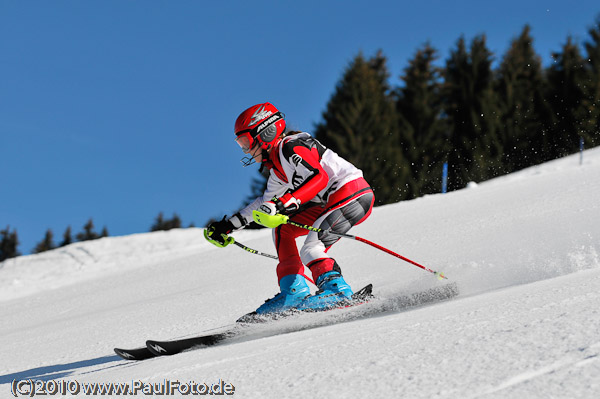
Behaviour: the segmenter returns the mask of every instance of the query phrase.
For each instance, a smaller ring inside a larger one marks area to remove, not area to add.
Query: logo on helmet
[[[266,127],[280,119],[280,116],[278,115],[273,115],[267,120],[260,124],[256,129],[257,132],[259,133]]]
[[[259,121],[273,114],[273,112],[271,111],[265,111],[265,107],[263,104],[252,116],[248,126],[252,126],[253,125]]]

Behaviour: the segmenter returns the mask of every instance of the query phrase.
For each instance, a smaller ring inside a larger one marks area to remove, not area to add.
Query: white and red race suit
[[[314,281],[323,273],[339,268],[333,259],[327,255],[327,251],[340,237],[329,232],[345,233],[353,226],[363,222],[370,214],[374,201],[373,191],[363,177],[362,171],[323,145],[307,133],[303,132],[284,137],[271,151],[265,166],[271,170],[265,193],[235,215],[230,220],[237,229],[252,221],[252,211],[258,209],[263,202],[269,201],[276,197],[280,199],[286,207],[299,208],[289,217],[295,222],[324,229],[321,233],[312,232],[288,224],[279,226],[273,230],[273,237],[279,260],[277,268],[278,279],[291,274],[300,274],[305,276],[304,265],[308,266],[312,273]],[[305,234],[307,237],[299,253],[295,239]]]

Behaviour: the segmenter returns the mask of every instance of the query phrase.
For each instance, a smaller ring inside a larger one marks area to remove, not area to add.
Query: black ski
[[[234,325],[230,330],[220,333],[206,335],[182,339],[165,341],[158,341],[150,340],[146,341],[147,348],[154,356],[173,355],[189,349],[212,346],[217,344],[228,338],[235,336],[240,327]]]
[[[304,311],[293,311],[278,313],[276,317],[256,316],[255,312],[251,313],[240,318],[237,322],[238,324],[223,332],[182,339],[165,341],[160,341],[148,340],[146,343],[147,349],[156,356],[173,355],[191,349],[212,346],[239,335],[249,326],[253,324],[271,321],[297,314],[308,312]],[[333,308],[327,310],[354,306],[365,302],[368,298],[372,297],[372,283],[365,287],[354,294],[350,300],[339,303]]]
[[[194,348],[213,346],[241,334],[249,326],[259,323],[271,322],[272,321],[303,313],[311,313],[308,311],[302,311],[292,310],[286,312],[270,315],[259,315],[254,312],[245,315],[239,318],[235,325],[227,328],[221,332],[174,340],[162,341],[148,340],[145,347],[129,349],[114,348],[115,353],[125,360],[144,360],[155,356],[172,355]],[[351,299],[338,303],[335,307],[328,310],[350,307],[358,305],[366,302],[373,297],[372,292],[372,284],[370,284],[353,294]]]
[[[115,353],[125,360],[143,360],[154,357],[164,355],[171,355],[196,346],[209,346],[214,345],[226,338],[234,336],[236,332],[241,325],[234,325],[223,332],[167,341],[160,341],[148,340],[145,347],[129,349],[114,348]]]
[[[290,310],[286,312],[268,316],[264,315],[258,315],[254,312],[242,316],[235,324],[221,327],[219,332],[204,334],[189,338],[178,339],[167,341],[160,341],[148,340],[146,347],[131,349],[123,349],[115,348],[115,353],[126,360],[142,360],[157,356],[170,355],[193,349],[217,345],[228,341],[236,337],[253,334],[254,330],[252,326],[258,327],[260,325],[270,328],[266,323],[292,316],[311,313],[307,311]],[[456,283],[452,283],[409,294],[403,294],[386,298],[381,298],[372,302],[372,306],[362,311],[347,313],[342,317],[337,317],[333,319],[315,319],[315,323],[309,323],[297,329],[277,331],[276,326],[271,335],[275,335],[309,328],[313,328],[362,318],[371,315],[391,311],[397,311],[451,299],[460,294]],[[353,294],[352,299],[336,304],[335,308],[329,310],[355,306],[367,302],[372,298],[372,285],[370,284]],[[314,313],[328,313],[322,311]]]
[[[114,348],[115,353],[125,360],[144,360],[155,356],[147,347],[142,347],[140,348],[132,349],[128,349]]]

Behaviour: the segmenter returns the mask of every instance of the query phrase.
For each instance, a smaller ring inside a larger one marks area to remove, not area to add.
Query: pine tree
[[[504,171],[508,173],[539,163],[543,160],[542,152],[545,147],[545,134],[543,121],[550,117],[550,110],[544,98],[545,82],[540,58],[535,52],[532,45],[533,40],[530,34],[530,27],[526,25],[519,36],[511,42],[511,46],[503,58],[498,70],[496,83],[500,108],[501,125],[499,137],[502,145]]]
[[[170,221],[169,222],[169,229],[181,228],[182,226],[182,222],[180,218],[177,214],[174,213]]]
[[[151,232],[158,231],[164,231],[176,228],[181,228],[182,224],[180,217],[174,212],[172,219],[164,219],[163,213],[161,211],[156,218],[154,223],[151,227]]]
[[[362,170],[366,179],[374,190],[377,205],[396,202],[409,196],[407,186],[410,180],[410,168],[403,156],[399,141],[398,121],[391,90],[387,82],[389,75],[387,71],[385,58],[380,51],[375,57],[367,60],[360,54],[350,63],[330,100],[323,115],[323,121],[317,125],[314,136],[326,146]]]
[[[0,230],[0,262],[10,258],[16,257],[21,255],[18,249],[19,243],[17,231],[15,229],[12,233],[10,230],[10,226],[7,226],[7,228],[3,230]]]
[[[63,239],[62,241],[59,245],[59,247],[63,247],[72,243],[73,241],[72,237],[71,228],[72,227],[68,226],[63,235]]]
[[[492,53],[487,49],[485,36],[481,35],[473,39],[468,52],[464,38],[459,39],[456,50],[452,50],[443,73],[444,77],[444,91],[445,111],[450,124],[450,139],[451,150],[448,158],[450,173],[448,185],[450,189],[462,188],[470,181],[480,181],[488,179],[501,173],[501,147],[498,137],[499,122],[497,97],[493,90]]]
[[[90,220],[84,225],[84,230],[76,235],[76,239],[79,241],[84,241],[93,240],[99,238],[99,236],[94,230],[94,225],[92,219],[88,219]]]
[[[586,126],[589,113],[586,107],[586,81],[587,75],[579,47],[569,36],[561,51],[552,53],[553,62],[547,72],[549,86],[547,98],[552,110],[552,117],[548,129],[546,160],[558,158],[577,151],[579,144],[579,138],[587,133]]]
[[[151,226],[150,231],[152,232],[156,231],[165,230],[164,225],[165,227],[165,222],[164,217],[162,212],[160,212],[156,218],[154,224]]]
[[[108,231],[106,226],[104,226],[102,231],[100,235],[100,237],[108,237],[109,235]]]
[[[39,253],[54,249],[56,247],[54,243],[53,233],[51,229],[48,229],[46,232],[43,240],[37,244],[33,251],[35,254]]]
[[[587,80],[587,87],[585,103],[587,114],[584,137],[587,143],[586,146],[591,147],[600,145],[600,15],[598,15],[593,27],[589,29],[590,40],[584,43],[587,56],[586,64]]]
[[[438,58],[436,50],[427,43],[422,49],[418,50],[401,77],[404,86],[396,90],[396,102],[400,125],[400,139],[404,154],[411,167],[411,197],[416,197],[428,193],[439,192],[442,166],[448,151],[447,139],[446,135],[448,130],[445,120],[441,118],[442,111],[441,92],[441,70],[433,64]]]

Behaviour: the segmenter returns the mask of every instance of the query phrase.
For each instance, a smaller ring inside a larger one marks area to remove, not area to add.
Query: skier
[[[264,194],[230,218],[224,216],[222,220],[211,223],[204,232],[205,238],[217,247],[225,247],[232,241],[227,234],[245,227],[253,220],[251,211],[258,210],[268,215],[284,214],[301,224],[317,227],[324,231],[318,233],[283,223],[273,229],[273,237],[279,261],[276,269],[280,292],[257,309],[258,314],[282,312],[291,308],[323,310],[350,298],[353,292],[342,276],[341,268],[327,252],[339,238],[335,233],[345,233],[353,226],[362,222],[370,215],[374,201],[373,191],[363,177],[363,172],[305,132],[287,131],[284,114],[269,102],[255,105],[242,112],[236,120],[234,129],[237,143],[246,155],[241,161],[244,167],[256,163],[269,170],[269,176]],[[311,296],[305,272],[306,264],[318,289],[315,294]],[[307,236],[299,252],[296,243],[296,237]]]

